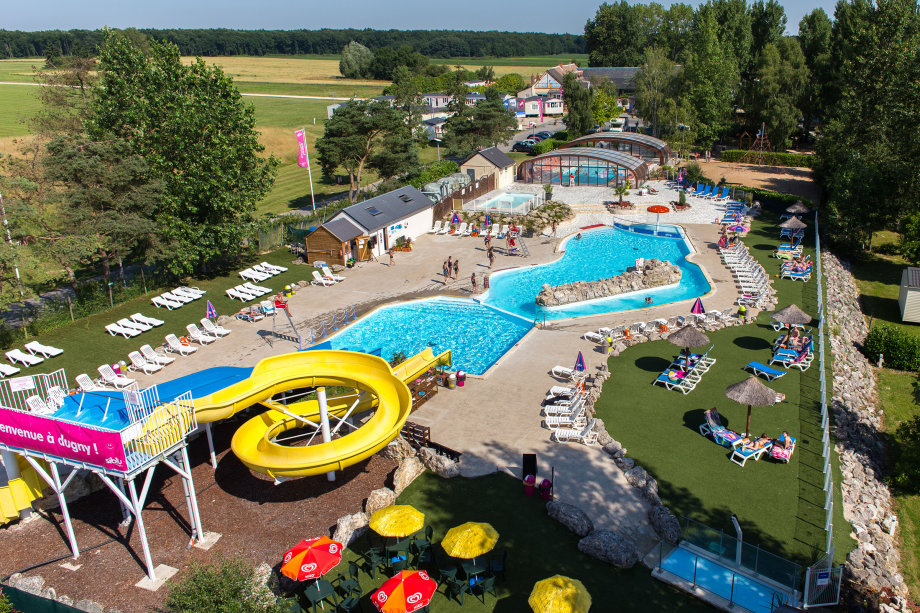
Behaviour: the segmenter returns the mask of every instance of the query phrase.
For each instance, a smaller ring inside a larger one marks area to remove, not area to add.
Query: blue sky
[[[4,11],[2,27],[9,30],[94,29],[107,25],[113,27],[194,28],[222,27],[240,29],[315,29],[322,28],[427,29],[463,29],[582,33],[586,21],[594,15],[600,2],[596,0],[535,0],[523,1],[467,0],[454,6],[419,0],[347,0],[336,2],[316,0],[156,0],[45,0],[39,7],[25,2],[10,3]],[[781,0],[789,18],[788,33],[796,33],[801,16],[821,6],[832,17],[834,0]]]

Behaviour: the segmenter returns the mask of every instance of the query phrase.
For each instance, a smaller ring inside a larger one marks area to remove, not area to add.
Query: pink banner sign
[[[96,430],[56,420],[11,410],[0,408],[0,443],[10,446],[48,454],[116,471],[127,471],[128,467],[120,434],[116,432]]]
[[[309,163],[305,133],[305,130],[302,129],[295,132],[298,144],[298,167],[308,167]]]

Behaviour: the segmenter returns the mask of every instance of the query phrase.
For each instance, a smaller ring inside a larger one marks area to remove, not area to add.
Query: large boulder
[[[75,609],[89,613],[105,613],[105,608],[100,604],[94,601],[87,599],[77,601],[73,606]]]
[[[648,476],[646,471],[640,466],[634,466],[625,472],[625,476],[628,482],[633,486],[640,489],[644,489],[645,487]]]
[[[606,530],[595,530],[579,541],[577,548],[585,554],[613,565],[619,568],[630,568],[639,560],[638,546],[632,538]]]
[[[626,454],[626,450],[617,440],[612,440],[603,446],[604,451],[613,458],[617,458],[622,457]]]
[[[378,510],[395,504],[396,498],[396,493],[388,488],[384,487],[372,491],[365,502],[365,512],[369,518]]]
[[[368,516],[364,513],[354,513],[356,514],[346,515],[339,518],[332,539],[341,543],[345,546],[349,546],[352,542],[363,534],[368,529]]]
[[[594,530],[593,522],[582,509],[576,506],[559,501],[554,500],[547,503],[546,508],[549,516],[557,521],[566,527],[571,531],[581,537],[586,536]]]
[[[425,467],[417,457],[409,457],[404,459],[394,473],[393,478],[394,485],[393,490],[398,495],[404,490],[419,476],[425,471]]]
[[[648,513],[648,518],[651,525],[659,537],[664,541],[670,543],[675,544],[680,540],[681,534],[681,530],[679,521],[675,515],[666,507],[662,505],[656,505],[651,508]]]
[[[417,453],[406,440],[402,436],[398,436],[385,447],[380,453],[385,457],[397,463],[401,463],[405,457],[414,457]]]
[[[460,475],[460,468],[458,463],[444,456],[429,448],[423,448],[418,452],[418,456],[425,468],[437,474],[441,477],[446,479],[453,478]]]
[[[17,573],[9,578],[9,584],[13,587],[22,591],[35,595],[40,595],[42,591],[45,581],[40,575],[24,576],[19,573]]]
[[[624,455],[625,456],[619,457],[615,457],[614,461],[620,469],[624,471],[628,471],[634,467],[634,460]]]

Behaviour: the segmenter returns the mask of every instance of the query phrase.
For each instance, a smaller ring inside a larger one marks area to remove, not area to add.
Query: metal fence
[[[159,404],[154,408],[141,408],[142,418],[121,431],[121,435],[128,464],[129,472],[140,468],[152,461],[158,461],[162,455],[184,440],[187,435],[198,426],[190,390],[170,401]],[[147,398],[152,398],[149,393]]]
[[[60,369],[49,374],[38,374],[0,380],[0,406],[23,411],[30,411],[25,399],[34,396],[39,396],[43,401],[48,399],[48,391],[53,387],[57,387],[66,393],[68,386],[64,369]]]
[[[824,528],[826,532],[825,553],[828,569],[832,563],[833,555],[833,536],[834,490],[831,456],[832,449],[830,434],[829,414],[827,400],[826,360],[825,339],[826,318],[823,287],[823,274],[819,228],[819,216],[815,211],[815,257],[817,273],[818,348],[819,386],[821,409],[822,445],[822,467],[824,479],[823,486],[825,497],[824,507],[826,516]]]

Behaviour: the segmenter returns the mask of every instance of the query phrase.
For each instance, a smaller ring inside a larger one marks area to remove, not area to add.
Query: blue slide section
[[[118,431],[127,426],[129,422],[122,392],[110,391],[99,391],[66,396],[64,406],[54,413],[54,418]],[[215,367],[194,373],[157,385],[157,390],[160,401],[167,402],[190,390],[193,398],[204,397],[250,377],[253,367]]]

